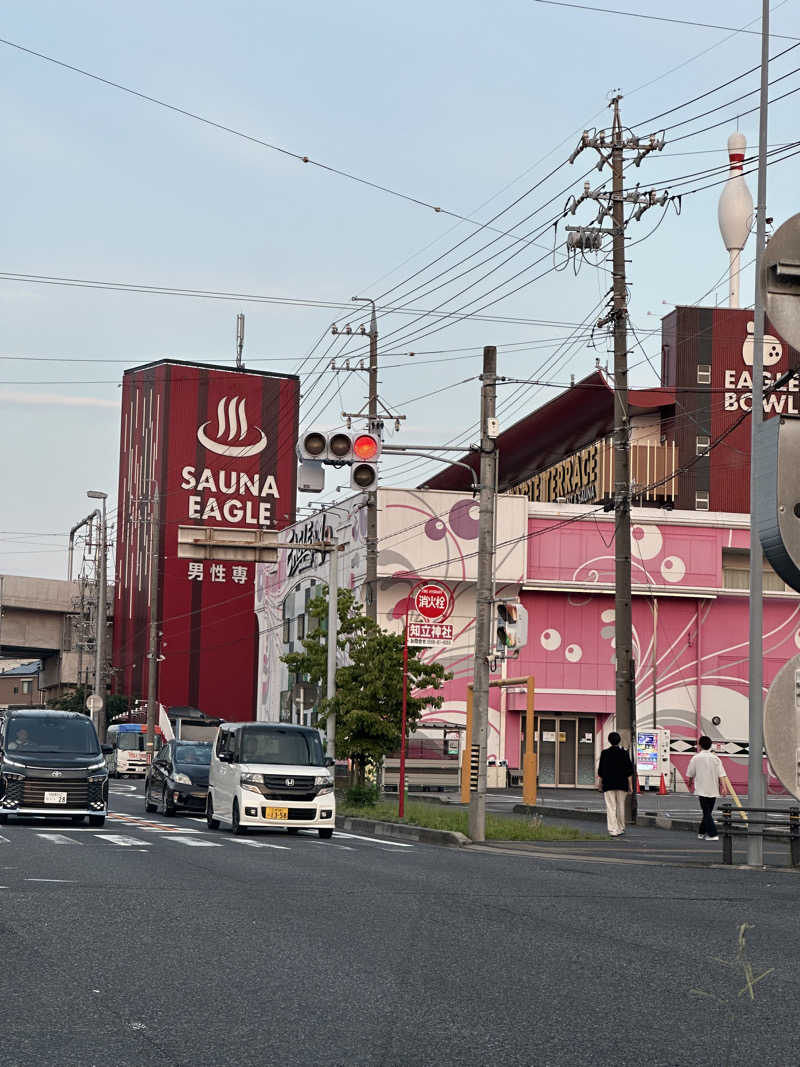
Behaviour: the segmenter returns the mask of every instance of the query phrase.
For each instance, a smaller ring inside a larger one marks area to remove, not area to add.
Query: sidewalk
[[[722,866],[722,841],[708,842],[697,839],[700,811],[696,798],[689,794],[638,794],[639,810],[637,825],[627,829],[623,837],[599,841],[577,842],[509,842],[493,841],[471,847],[544,856],[608,862],[650,863],[685,866]],[[512,789],[487,793],[487,811],[511,816],[535,813],[548,823],[565,823],[591,833],[606,833],[605,805],[601,794],[593,790],[540,790],[535,808],[524,808],[520,789]],[[764,842],[764,865],[787,868],[791,867],[788,839],[773,840],[766,838]],[[414,799],[456,806],[460,805],[460,793],[430,793],[408,794]],[[733,865],[746,865],[746,836],[736,834],[733,845]],[[770,797],[769,804],[778,812],[793,805],[791,797]],[[720,815],[715,811],[715,820],[719,829]],[[737,827],[742,825],[739,817],[733,816]],[[747,796],[740,798],[746,807]]]

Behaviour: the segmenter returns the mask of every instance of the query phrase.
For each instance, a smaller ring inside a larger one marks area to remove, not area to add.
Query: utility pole
[[[152,762],[155,746],[155,728],[156,720],[159,631],[158,604],[160,524],[160,502],[158,485],[154,489],[151,503],[150,534],[149,618],[148,683],[146,749],[149,762]]]
[[[366,583],[366,616],[377,622],[378,612],[377,558],[378,554],[378,514],[377,489],[367,493]],[[370,326],[367,332],[369,343],[368,398],[367,418],[369,431],[382,438],[383,420],[379,417],[378,376],[378,328],[375,302],[370,298],[361,298],[354,295],[353,302],[369,302],[371,306]]]
[[[331,702],[336,693],[336,678],[338,631],[338,546],[332,543],[328,551],[329,572],[328,589],[327,649],[327,670],[326,699]],[[335,749],[336,715],[335,710],[329,710],[326,719],[326,753],[328,757],[335,759],[336,753]]]
[[[473,730],[471,744],[470,765],[473,769],[477,761],[477,781],[475,790],[470,784],[468,835],[474,841],[485,841],[485,824],[488,746],[488,716],[492,619],[492,592],[494,561],[494,516],[496,504],[496,471],[497,457],[494,432],[490,435],[490,421],[495,419],[496,391],[496,347],[486,346],[483,351],[481,398],[481,439],[479,505],[478,563],[476,591],[473,691]]]
[[[627,306],[625,252],[625,227],[623,189],[623,154],[624,144],[619,111],[620,95],[613,99],[614,110],[611,153],[612,173],[613,288],[614,388],[614,436],[615,590],[616,722],[622,745],[635,762],[633,729],[635,722],[633,687],[630,494],[628,383],[627,352]],[[636,790],[626,796],[626,822],[636,822]]]
[[[99,517],[99,529],[96,548],[97,554],[96,576],[97,580],[95,652],[94,695],[100,700],[95,702],[95,709],[92,716],[101,742],[105,742],[106,731],[105,726],[107,716],[105,710],[106,690],[105,683],[105,647],[107,604],[107,533],[106,506],[107,494],[100,491],[88,491],[88,498],[101,500],[101,511]]]
[[[762,0],[761,65],[756,228],[756,251],[751,431],[750,509],[749,691],[748,700],[749,719],[748,802],[751,807],[765,808],[767,792],[763,766],[764,725],[763,694],[763,585],[762,550],[759,533],[758,496],[756,455],[763,421],[764,370],[763,366],[764,302],[759,282],[766,228],[766,159],[768,127],[769,7],[769,0]],[[763,866],[763,836],[750,830],[747,839],[748,865]]]
[[[628,390],[627,291],[625,252],[625,203],[637,204],[630,217],[638,221],[650,207],[667,205],[670,196],[666,190],[660,196],[653,191],[641,192],[638,186],[626,195],[624,188],[625,151],[636,151],[634,163],[637,167],[649,152],[663,149],[664,138],[655,136],[625,138],[620,117],[621,94],[617,93],[612,99],[613,117],[610,138],[604,130],[592,136],[586,130],[570,159],[571,164],[584,148],[594,148],[599,154],[598,170],[609,164],[612,175],[612,189],[610,195],[600,189],[592,191],[587,181],[580,197],[573,199],[564,212],[573,214],[583,201],[592,200],[600,204],[596,220],[599,224],[610,214],[612,226],[569,227],[568,249],[584,252],[600,251],[605,234],[612,237],[612,286],[610,311],[596,325],[612,327],[614,351],[614,424],[613,435],[615,536],[615,707],[616,729],[635,766],[635,731],[636,721],[632,624],[630,442]],[[635,823],[637,814],[637,799],[635,790],[626,797],[626,823]]]

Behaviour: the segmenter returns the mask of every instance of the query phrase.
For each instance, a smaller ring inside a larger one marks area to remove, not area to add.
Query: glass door
[[[593,716],[581,716],[578,720],[578,754],[577,758],[578,768],[578,774],[577,785],[585,787],[595,785],[596,767],[595,748],[596,734],[595,729],[596,721]]]
[[[576,783],[577,755],[577,720],[573,718],[560,717],[557,721],[558,738],[557,759],[557,781],[559,786],[575,787]]]
[[[538,762],[539,786],[555,786],[557,779],[556,773],[557,747],[556,719],[539,716],[538,721]]]

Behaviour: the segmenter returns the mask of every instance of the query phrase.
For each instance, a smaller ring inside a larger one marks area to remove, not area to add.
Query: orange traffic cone
[[[665,783],[664,775],[663,774],[660,776],[659,795],[666,795],[667,791]]]

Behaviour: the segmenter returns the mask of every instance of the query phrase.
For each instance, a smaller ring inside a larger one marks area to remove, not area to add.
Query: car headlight
[[[104,759],[88,766],[87,771],[93,771],[103,769],[107,769],[107,765],[105,759]]]
[[[5,756],[3,759],[3,765],[5,766],[21,768],[25,768],[26,765],[13,760]]]
[[[264,778],[263,774],[245,772],[240,775],[240,784],[245,787],[250,786],[257,788],[260,788],[264,786]]]
[[[315,786],[319,795],[332,792],[334,787],[334,780],[330,775],[315,776]]]
[[[173,781],[177,784],[191,785],[192,783],[191,778],[187,774],[180,772],[176,772],[171,776]]]

